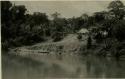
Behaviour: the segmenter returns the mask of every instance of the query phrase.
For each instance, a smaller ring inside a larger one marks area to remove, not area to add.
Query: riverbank
[[[103,43],[98,43],[94,42],[94,41],[93,39],[91,48],[87,49],[87,42],[86,38],[88,37],[84,36],[83,35],[83,40],[80,40],[76,37],[79,35],[75,34],[68,34],[65,38],[60,41],[56,42],[49,41],[49,42],[38,43],[34,45],[29,46],[25,46],[19,47],[12,49],[10,49],[10,53],[17,55],[26,56],[24,55],[35,54],[41,55],[48,54],[55,54],[59,55],[64,54],[68,55],[69,54],[73,54],[77,55],[75,54],[89,55],[104,56],[117,57],[118,55],[118,59],[120,57],[125,57],[124,48],[124,43],[120,43],[108,40],[110,41],[108,42],[112,42],[113,43],[108,43],[108,44],[101,42]],[[118,52],[118,48],[121,47],[121,48]]]
[[[78,38],[77,40],[77,34],[68,34],[70,35],[66,35],[68,36],[66,37],[62,40],[58,42],[49,42],[39,43],[31,46],[27,46],[19,47],[12,49],[10,49],[11,53],[17,52],[15,53],[17,54],[21,54],[21,55],[30,53],[33,54],[37,54],[35,53],[40,54],[45,54],[45,52],[51,54],[76,54],[81,53],[79,52],[83,49],[81,48],[86,46],[86,40],[82,41],[81,42]],[[83,38],[86,39],[86,37]]]
[[[102,56],[107,57],[105,56],[120,58],[121,57],[125,57],[125,41],[119,42],[121,41],[118,41],[113,38],[107,38],[109,39],[105,39],[100,43],[96,43],[96,42],[92,44],[91,48],[89,50],[88,48],[86,52],[89,54],[100,56]]]

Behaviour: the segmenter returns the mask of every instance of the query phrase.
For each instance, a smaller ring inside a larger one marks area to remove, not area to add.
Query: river
[[[2,79],[49,79],[62,78],[60,79],[67,78],[104,78],[102,79],[109,78],[124,78],[125,76],[125,59],[123,58],[119,59],[121,60],[117,60],[114,58],[107,57],[109,58],[91,56],[70,55],[41,55],[35,54],[37,55],[29,55],[25,57],[18,56],[12,55],[2,55]]]

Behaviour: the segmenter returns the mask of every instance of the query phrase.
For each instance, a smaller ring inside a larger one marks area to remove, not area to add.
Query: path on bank
[[[10,51],[15,51],[17,55],[18,54],[25,55],[26,54],[33,53],[31,54],[36,53],[34,54],[38,53],[47,52],[51,53],[51,54],[60,52],[64,54],[73,53],[78,53],[81,48],[82,47],[86,45],[86,40],[82,41],[78,40],[77,38],[77,34],[68,34],[64,39],[58,42],[48,42],[40,43],[30,46],[25,46],[16,48]],[[84,36],[83,39],[86,39],[86,36]]]

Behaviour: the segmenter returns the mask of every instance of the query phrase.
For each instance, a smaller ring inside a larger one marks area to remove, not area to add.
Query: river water
[[[55,78],[57,79],[62,78],[60,79],[67,78],[104,78],[102,79],[109,78],[124,78],[125,76],[125,59],[123,58],[119,59],[121,60],[117,60],[114,58],[109,58],[111,57],[106,58],[102,57],[88,56],[70,55],[39,55],[35,54],[37,55],[31,55],[20,57],[22,56],[6,55],[2,55],[2,79],[55,79]]]

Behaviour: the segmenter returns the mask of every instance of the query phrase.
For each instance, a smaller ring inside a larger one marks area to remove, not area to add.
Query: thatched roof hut
[[[85,28],[83,28],[79,30],[78,33],[81,34],[85,34],[90,32]]]

